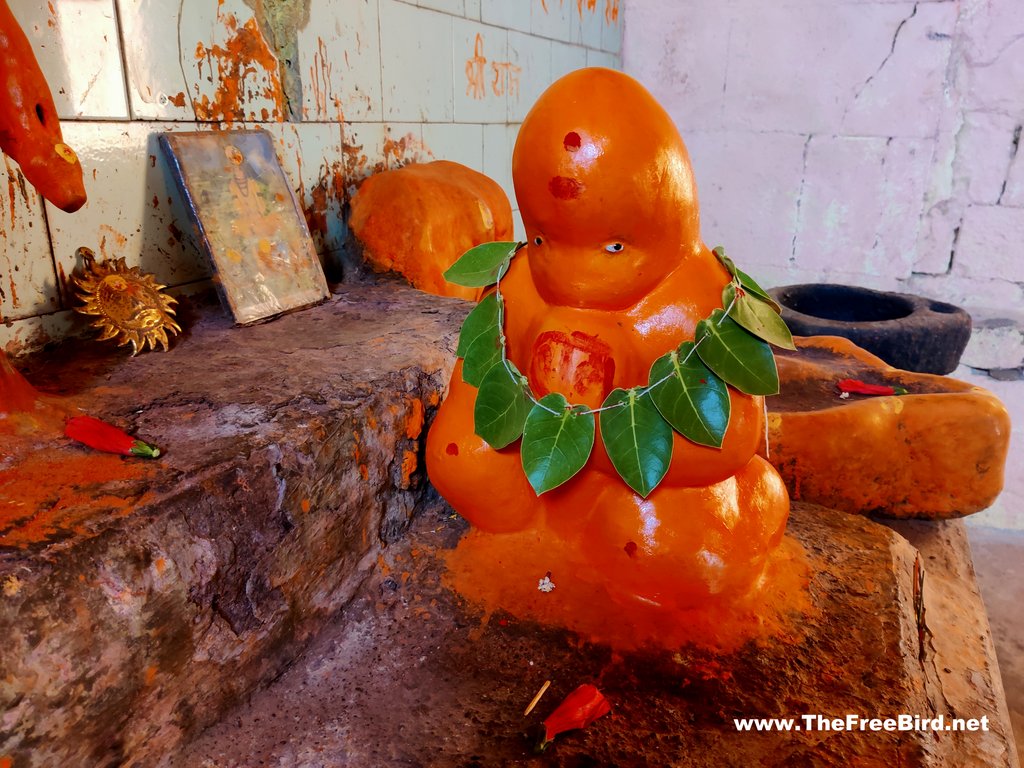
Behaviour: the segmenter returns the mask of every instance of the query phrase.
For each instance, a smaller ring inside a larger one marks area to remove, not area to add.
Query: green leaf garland
[[[520,451],[524,472],[538,496],[568,481],[585,466],[592,452],[596,434],[595,413],[600,415],[602,441],[616,471],[635,492],[645,498],[660,484],[671,464],[674,430],[695,444],[721,448],[729,425],[731,404],[727,384],[749,395],[776,395],[780,380],[770,344],[793,350],[792,336],[780,316],[780,307],[760,285],[735,265],[720,245],[712,251],[733,278],[723,290],[723,306],[697,324],[694,341],[685,343],[653,362],[647,386],[612,390],[599,410],[569,403],[561,393],[550,393],[538,401],[529,388],[528,381],[506,356],[500,282],[523,243],[497,242],[470,248],[444,275],[450,282],[469,287],[497,286],[468,315],[462,326],[457,353],[463,360],[463,380],[478,388],[474,409],[474,431],[494,449],[504,448],[521,438]]]
[[[671,461],[673,442],[672,428],[659,412],[650,397],[639,394],[637,389],[615,389],[607,396],[600,413],[601,437],[611,462],[622,479],[639,495],[646,498],[661,481],[667,472]]]
[[[655,361],[650,372],[650,396],[660,413],[672,428],[694,443],[717,448],[721,447],[730,420],[731,404],[726,383],[709,369],[694,352],[694,342],[685,342],[678,348]]]
[[[571,406],[561,393],[550,393],[533,406],[526,420],[521,447],[522,464],[528,480],[538,495],[557,487],[567,481],[583,468],[591,454],[595,438],[595,421],[593,413],[584,406]]]

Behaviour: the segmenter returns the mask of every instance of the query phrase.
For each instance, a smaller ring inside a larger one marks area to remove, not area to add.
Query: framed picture
[[[261,129],[238,131],[179,133],[164,133],[158,138],[198,231],[200,244],[210,257],[221,299],[238,325],[256,323],[287,311],[319,303],[330,294],[305,221],[278,160],[270,136]]]

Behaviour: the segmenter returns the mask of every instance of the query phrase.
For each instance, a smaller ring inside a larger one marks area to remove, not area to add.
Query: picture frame
[[[261,129],[213,132],[166,132],[158,138],[198,235],[199,243],[209,258],[221,301],[238,325],[248,325],[321,302],[330,295],[322,267],[304,217],[282,169],[269,134]]]

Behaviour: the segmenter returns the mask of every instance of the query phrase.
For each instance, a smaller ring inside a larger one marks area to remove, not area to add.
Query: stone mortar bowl
[[[775,287],[768,291],[782,307],[782,316],[794,334],[803,336],[824,335],[845,337],[897,368],[920,373],[947,374],[956,369],[971,334],[971,317],[966,311],[956,306],[916,295],[878,291],[861,287],[836,284],[813,283]]]

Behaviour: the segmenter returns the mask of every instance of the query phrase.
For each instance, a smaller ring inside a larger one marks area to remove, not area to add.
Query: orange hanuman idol
[[[501,281],[508,360],[524,374],[535,397],[558,391],[571,403],[597,409],[613,389],[645,384],[654,360],[694,337],[698,322],[722,307],[722,292],[731,274],[700,239],[698,205],[688,153],[670,117],[638,82],[614,70],[579,69],[550,86],[526,117],[513,152],[513,181],[528,240]],[[758,583],[771,552],[781,543],[790,500],[779,476],[755,451],[764,428],[763,398],[728,389],[732,415],[720,449],[698,444],[673,431],[671,461],[662,482],[644,499],[618,477],[599,436],[587,464],[565,484],[538,496],[524,475],[517,443],[497,451],[473,432],[477,389],[464,381],[460,359],[427,441],[427,473],[443,497],[478,530],[495,534],[529,531],[562,541],[577,574],[600,586],[617,603],[686,610],[745,595]]]

